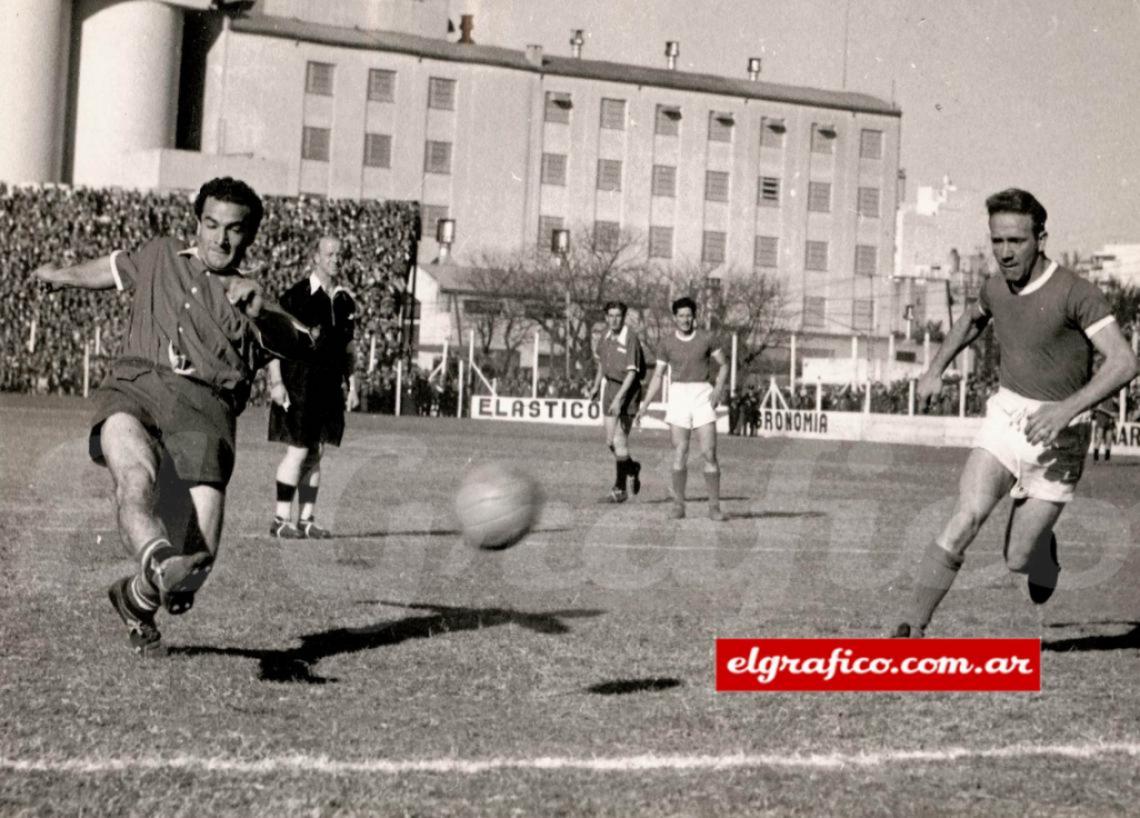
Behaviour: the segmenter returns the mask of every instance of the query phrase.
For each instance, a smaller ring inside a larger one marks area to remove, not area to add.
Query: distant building
[[[1090,280],[1102,283],[1113,278],[1123,285],[1140,286],[1140,243],[1132,244],[1109,244],[1094,253],[1089,261],[1088,266]]]

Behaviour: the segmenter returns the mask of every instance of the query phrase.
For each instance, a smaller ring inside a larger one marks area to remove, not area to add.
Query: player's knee
[[[969,508],[960,508],[953,514],[946,527],[941,538],[941,544],[949,550],[955,553],[961,553],[976,536],[985,520],[985,515]]]
[[[121,507],[125,506],[148,508],[154,507],[156,494],[155,489],[155,475],[145,468],[140,466],[122,469],[116,474],[115,485],[116,502]]]
[[[1031,548],[1020,542],[1010,542],[1006,548],[1005,559],[1008,570],[1015,573],[1028,573],[1032,562],[1033,553]]]

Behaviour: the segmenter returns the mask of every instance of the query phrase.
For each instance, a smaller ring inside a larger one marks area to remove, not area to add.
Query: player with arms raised
[[[720,508],[720,471],[717,456],[716,408],[722,401],[729,368],[723,351],[706,331],[695,327],[696,305],[692,298],[682,297],[673,302],[672,309],[676,330],[663,336],[658,349],[656,365],[638,415],[639,419],[657,393],[666,369],[670,369],[671,377],[665,421],[670,425],[674,452],[672,475],[673,503],[671,518],[678,519],[686,516],[685,498],[688,453],[691,435],[695,432],[703,461],[703,470],[708,496],[708,516],[715,521],[724,521],[726,517]],[[714,386],[709,383],[710,361],[718,365]]]
[[[637,333],[626,324],[627,306],[621,301],[609,301],[604,306],[607,330],[599,342],[595,355],[597,362],[597,375],[587,395],[590,400],[600,395],[602,400],[606,442],[616,461],[616,479],[607,499],[611,503],[625,502],[631,489],[634,495],[639,494],[641,464],[633,460],[628,449],[628,441],[633,419],[637,414],[641,391],[641,379],[645,373],[645,358]],[[627,490],[627,477],[631,484]]]
[[[1014,498],[1005,534],[1004,553],[1009,570],[1027,575],[1029,597],[1038,605],[1050,599],[1060,571],[1053,527],[1079,481],[1090,439],[1089,409],[1137,376],[1138,364],[1098,287],[1046,257],[1046,210],[1029,192],[1009,188],[986,199],[992,248],[1000,272],[985,281],[978,302],[954,325],[917,385],[917,396],[925,402],[941,391],[941,374],[958,353],[978,337],[991,320],[1000,349],[1000,388],[987,404],[987,417],[962,472],[956,509],[940,534],[926,549],[919,564],[913,597],[904,622],[895,629],[894,636],[921,637],[963,563],[964,553],[995,506],[1007,494]],[[1094,349],[1106,358],[1095,376],[1092,372]]]
[[[245,183],[225,176],[206,183],[195,198],[196,243],[188,247],[176,238],[156,238],[135,251],[121,251],[67,268],[43,265],[32,274],[54,288],[117,289],[132,292],[128,332],[120,354],[95,396],[96,408],[89,439],[90,457],[112,473],[121,540],[138,562],[137,571],[113,584],[108,592],[113,606],[128,628],[131,647],[140,655],[160,652],[162,639],[154,618],[160,606],[175,615],[190,610],[195,594],[208,577],[220,543],[226,488],[234,466],[236,419],[247,401],[254,372],[271,353],[286,356],[306,354],[313,342],[308,330],[262,297],[258,283],[243,277],[238,267],[257,233],[263,211],[261,200]]]

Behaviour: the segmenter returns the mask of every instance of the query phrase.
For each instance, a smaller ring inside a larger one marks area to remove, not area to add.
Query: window
[[[375,69],[370,69],[368,79],[368,100],[376,102],[395,102],[395,84],[396,72],[391,70]]]
[[[620,227],[619,223],[610,221],[595,221],[594,226],[594,249],[605,252],[613,252],[618,249],[620,241]]]
[[[716,231],[704,231],[702,243],[702,253],[701,257],[702,261],[715,264],[723,263],[725,259],[727,233]]]
[[[659,105],[656,107],[655,126],[655,134],[665,136],[677,136],[679,133],[679,125],[681,118],[681,110],[678,106]]]
[[[870,331],[873,327],[873,301],[870,299],[857,299],[854,301],[853,316],[853,326],[856,331]]]
[[[425,162],[424,169],[426,173],[451,174],[451,149],[453,145],[449,142],[427,140],[425,147]]]
[[[622,164],[621,160],[605,159],[598,160],[597,184],[597,189],[604,191],[621,191]]]
[[[333,64],[309,61],[306,68],[305,92],[311,94],[325,96],[332,96],[335,68]]]
[[[572,105],[572,100],[570,94],[557,92],[547,92],[545,96],[545,107],[544,118],[546,122],[568,124]]]
[[[878,188],[866,187],[860,187],[858,190],[857,209],[860,216],[871,218],[878,218],[880,215],[880,191]]]
[[[759,268],[776,268],[778,265],[778,237],[770,236],[757,236],[754,252],[754,267]]]
[[[654,165],[653,169],[652,186],[652,195],[658,197],[674,198],[676,194],[676,167],[663,165]]]
[[[811,271],[827,271],[828,267],[828,242],[815,240],[810,240],[806,242],[805,264],[805,269]]]
[[[812,212],[830,212],[831,194],[831,187],[830,183],[822,182],[809,182],[808,201],[808,210]]]
[[[805,297],[803,309],[803,324],[804,328],[822,328],[825,323],[825,299],[822,297]]]
[[[539,217],[538,247],[541,252],[550,253],[552,244],[552,235],[555,230],[562,229],[564,221],[562,217],[544,215]]]
[[[729,198],[729,173],[720,171],[706,171],[705,196],[705,201],[723,202],[727,202]]]
[[[882,158],[882,142],[883,132],[879,130],[864,129],[861,131],[860,148],[860,158],[873,159],[877,160]]]
[[[671,259],[673,255],[673,228],[666,226],[651,226],[649,234],[649,258]]]
[[[431,77],[429,81],[428,107],[441,110],[455,110],[455,97],[456,81],[450,79]]]
[[[437,235],[438,221],[449,218],[449,207],[445,205],[422,204],[420,213],[421,217],[421,235],[423,239],[436,240]]]
[[[566,186],[567,155],[563,154],[544,153],[542,157],[541,179],[542,184],[556,186]]]
[[[784,139],[786,127],[783,119],[766,119],[763,123],[760,135],[760,144],[762,148],[768,148],[780,150],[784,149]]]
[[[734,124],[734,120],[731,113],[711,111],[709,116],[708,139],[711,142],[732,142],[732,129]]]
[[[834,131],[829,131],[821,127],[817,127],[812,129],[811,140],[811,152],[822,154],[832,154],[834,151]]]
[[[861,244],[856,246],[855,259],[855,273],[858,275],[876,275],[878,266],[877,247],[873,245],[863,245]]]
[[[391,150],[392,138],[389,134],[365,133],[364,158],[363,163],[365,167],[391,168]]]
[[[302,159],[329,162],[331,129],[305,126],[303,132]]]
[[[626,100],[602,98],[601,103],[600,128],[605,129],[624,130],[626,119]]]
[[[774,207],[778,207],[780,202],[780,179],[776,177],[759,177],[757,204],[761,206]]]

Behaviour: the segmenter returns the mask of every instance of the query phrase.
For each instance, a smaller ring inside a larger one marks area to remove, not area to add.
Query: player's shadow
[[[452,537],[462,535],[462,530],[455,528],[431,528],[418,530],[383,530],[349,533],[342,533],[334,534],[328,539],[380,539],[393,537],[406,536]],[[564,532],[574,530],[570,527],[544,527],[531,528],[530,534]]]
[[[804,511],[800,512],[782,511],[757,511],[739,512],[733,511],[731,514],[732,519],[786,519],[809,518],[818,518],[827,517],[826,513],[818,511]]]
[[[320,676],[314,666],[327,657],[396,645],[410,639],[426,639],[448,633],[477,630],[490,627],[513,624],[538,633],[553,635],[568,633],[571,629],[561,620],[600,616],[604,611],[594,609],[527,612],[503,608],[470,608],[414,603],[399,603],[376,600],[380,604],[432,612],[427,614],[355,628],[339,628],[300,636],[300,646],[284,650],[194,646],[173,647],[168,652],[173,655],[193,656],[206,655],[235,656],[257,660],[259,664],[258,678],[264,681],[315,684],[337,682],[336,678]]]
[[[1054,652],[1072,652],[1126,650],[1140,650],[1140,621],[1102,621],[1086,623],[1059,623],[1049,626],[1053,628],[1086,627],[1090,625],[1102,625],[1125,626],[1130,628],[1127,632],[1112,635],[1096,634],[1055,640],[1051,639],[1042,641],[1042,650]]]
[[[654,692],[679,687],[682,683],[679,679],[668,677],[654,677],[652,678],[612,680],[595,684],[586,688],[586,692],[602,695],[622,695],[643,692]]]
[[[660,498],[642,501],[648,504],[657,504],[672,503],[674,499],[670,496],[666,496]],[[708,500],[707,495],[686,495],[686,502],[704,502]],[[719,499],[722,501],[740,501],[752,499],[744,496],[727,496],[721,495]]]

